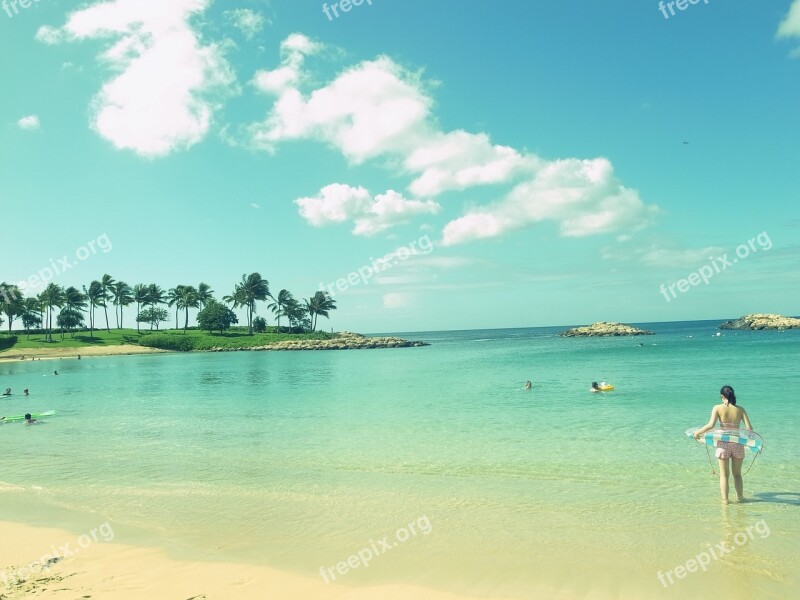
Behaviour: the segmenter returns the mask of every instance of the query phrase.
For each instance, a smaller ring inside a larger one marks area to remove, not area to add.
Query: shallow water
[[[732,597],[792,598],[800,591],[796,542],[800,521],[800,469],[795,458],[800,444],[792,432],[799,412],[791,391],[799,387],[800,331],[715,333],[717,321],[649,325],[658,335],[638,338],[572,339],[556,337],[557,328],[404,334],[433,343],[430,347],[365,351],[149,355],[0,364],[0,387],[30,388],[32,397],[0,400],[0,415],[56,410],[59,415],[34,428],[15,423],[0,427],[0,506],[3,518],[83,530],[110,519],[120,542],[160,543],[176,555],[260,562],[318,577],[320,567],[337,564],[388,535],[390,549],[336,580],[348,583],[406,581],[472,593],[529,597],[538,586],[575,591],[580,597],[685,597],[715,589]],[[704,424],[723,384],[731,384],[767,446],[745,479],[746,504],[722,507],[704,449],[684,436],[685,429]],[[657,577],[725,540],[736,548],[697,572],[663,586]],[[590,395],[587,388],[594,379],[616,384],[614,392]],[[739,546],[733,536],[750,526],[751,535]],[[416,534],[406,528],[398,540],[396,531],[414,521]],[[520,389],[527,378],[535,382],[531,392]]]

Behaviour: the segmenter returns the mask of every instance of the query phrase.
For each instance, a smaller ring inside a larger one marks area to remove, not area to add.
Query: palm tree
[[[95,280],[90,283],[88,290],[84,285],[83,290],[84,294],[88,302],[89,310],[90,339],[93,339],[94,321],[94,316],[95,308],[99,306],[104,306],[103,292],[101,282]]]
[[[180,296],[177,303],[178,307],[185,309],[185,319],[184,334],[188,328],[188,320],[189,308],[198,308],[200,304],[198,297],[198,290],[191,286],[180,286]]]
[[[272,297],[269,288],[269,282],[262,278],[260,274],[256,272],[249,275],[243,275],[240,283],[235,286],[234,294],[225,298],[234,303],[234,308],[238,306],[246,307],[247,311],[248,331],[249,335],[253,334],[252,320],[256,310],[256,302],[265,300]]]
[[[185,286],[179,285],[175,287],[168,290],[166,298],[169,307],[175,306],[175,327],[176,331],[179,327],[178,322],[178,315],[179,307],[178,303],[182,293],[181,290]]]
[[[209,301],[213,300],[213,296],[214,292],[211,288],[209,284],[201,282],[197,289],[197,298],[201,309],[205,308]]]
[[[156,284],[149,284],[146,297],[146,304],[155,309],[158,305],[167,303],[164,290]],[[151,321],[151,331],[153,327],[153,323]]]
[[[277,323],[278,331],[280,328],[280,317],[285,316],[284,309],[289,302],[293,300],[292,294],[287,289],[281,289],[274,302],[268,305],[268,308],[277,316]]]
[[[8,320],[8,330],[10,335],[12,331],[12,324],[15,318],[24,314],[24,301],[22,293],[16,285],[11,285],[4,283],[0,283],[0,302],[2,305],[2,311],[6,316]]]
[[[29,339],[30,337],[30,330],[35,326],[40,326],[41,320],[41,316],[42,307],[37,297],[29,297],[24,299],[24,309],[22,315],[22,322]]]
[[[302,327],[302,322],[308,313],[307,306],[293,298],[291,298],[286,304],[283,311],[283,315],[289,320],[290,328],[294,328],[298,325]]]
[[[83,323],[83,312],[87,305],[87,298],[81,291],[71,286],[64,291],[64,303],[58,318],[59,325],[62,329],[62,340],[64,333],[64,328],[73,329],[79,326]],[[74,337],[74,330],[71,335]]]
[[[123,308],[131,304],[134,298],[130,287],[125,281],[118,281],[111,286],[111,292],[113,299],[113,303],[115,307],[115,317],[117,320],[117,328],[122,330],[123,324]]]
[[[45,329],[45,309],[44,296],[42,292],[36,296],[37,303],[39,307],[39,311],[40,327],[41,329]]]
[[[148,298],[149,288],[147,285],[141,284],[136,284],[133,289],[133,300],[137,305],[137,317],[136,321],[137,325],[137,333],[140,333],[140,328],[138,318],[140,312],[140,308],[142,304],[146,304],[147,298]]]
[[[50,283],[41,294],[41,296],[44,306],[47,310],[47,340],[52,342],[52,310],[54,306],[60,308],[64,305],[65,299],[64,292],[60,285]]]
[[[101,279],[100,282],[102,290],[103,303],[102,305],[104,309],[107,328],[107,330],[110,334],[110,329],[108,320],[107,309],[107,301],[111,299],[111,295],[110,290],[115,281],[110,275],[104,274]]]
[[[329,318],[329,311],[336,310],[336,301],[331,298],[326,291],[317,291],[312,298],[305,301],[308,313],[311,318],[312,331],[315,331],[317,319],[319,315]]]
[[[239,284],[236,284],[232,295],[227,295],[222,297],[222,301],[232,305],[232,309],[235,310],[246,305],[243,290]]]

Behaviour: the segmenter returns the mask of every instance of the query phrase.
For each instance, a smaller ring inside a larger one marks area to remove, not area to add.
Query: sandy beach
[[[89,543],[88,532],[86,539],[65,530],[38,528],[0,521],[0,539],[7,543],[0,545],[0,600],[20,600],[25,598],[66,599],[82,598],[128,600],[147,598],[159,600],[262,600],[266,597],[303,600],[404,600],[411,598],[422,600],[468,600],[463,596],[408,585],[387,585],[356,588],[338,584],[327,584],[322,580],[259,566],[205,561],[181,561],[170,558],[161,549],[130,546],[99,538]],[[66,552],[72,553],[45,568],[34,562],[55,551],[60,555],[67,544]]]
[[[77,348],[47,348],[10,350],[6,352],[0,353],[0,361],[13,361],[30,360],[34,357],[38,360],[48,360],[66,358],[109,356],[143,354],[162,353],[167,351],[136,345],[115,345],[113,346],[81,347]]]

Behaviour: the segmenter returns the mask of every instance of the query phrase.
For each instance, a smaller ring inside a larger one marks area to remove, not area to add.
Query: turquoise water
[[[717,321],[646,325],[659,335],[635,338],[579,339],[557,337],[558,328],[403,334],[432,343],[430,347],[365,351],[148,355],[0,364],[0,388],[31,389],[31,396],[0,400],[0,416],[55,409],[59,414],[38,427],[10,424],[0,427],[0,508],[4,518],[83,531],[110,519],[119,542],[161,544],[176,556],[256,562],[319,577],[319,568],[343,561],[369,544],[424,516],[432,526],[340,579],[351,584],[403,581],[480,595],[532,597],[540,587],[573,592],[580,597],[685,597],[715,589],[735,598],[755,593],[761,598],[796,597],[800,589],[796,541],[800,528],[800,443],[795,435],[800,331],[716,333]],[[704,449],[682,435],[687,428],[705,424],[722,384],[731,384],[767,446],[745,479],[746,504],[722,507]],[[769,528],[708,567],[664,588],[656,572],[667,571],[761,520]],[[592,380],[613,382],[617,390],[606,394],[589,394]],[[527,378],[535,382],[531,392],[520,389]]]

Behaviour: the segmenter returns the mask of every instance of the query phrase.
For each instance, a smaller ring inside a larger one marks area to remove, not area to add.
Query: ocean
[[[430,342],[428,347],[351,351],[191,353],[0,363],[0,388],[12,387],[16,395],[0,401],[0,416],[55,410],[57,415],[34,427],[8,423],[0,427],[0,518],[37,525],[65,527],[79,534],[108,520],[119,542],[162,546],[177,558],[251,562],[358,586],[401,581],[485,598],[535,598],[543,589],[583,598],[683,598],[715,593],[731,598],[795,598],[800,592],[797,540],[800,532],[800,441],[792,436],[800,413],[795,395],[800,386],[800,331],[717,331],[718,321],[640,324],[658,335],[615,338],[564,338],[557,335],[564,327],[403,333],[404,338]],[[683,435],[686,429],[705,424],[724,384],[732,385],[766,446],[745,478],[746,503],[724,506],[704,448]],[[334,567],[367,548],[374,557],[343,575]],[[691,570],[691,561],[723,544],[702,570]],[[589,394],[592,380],[615,384],[613,392]]]

